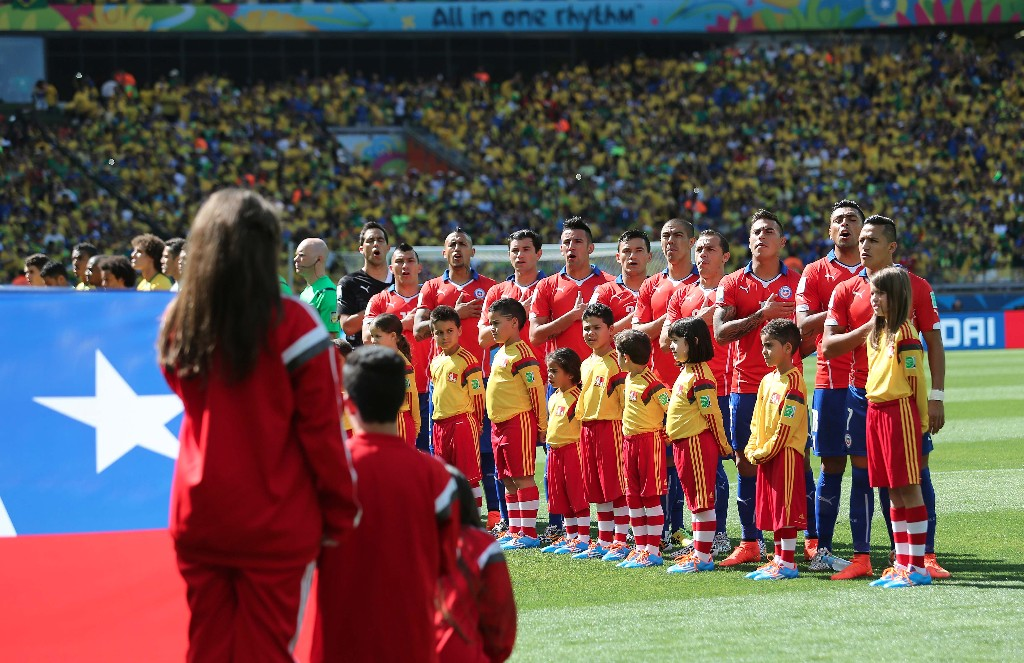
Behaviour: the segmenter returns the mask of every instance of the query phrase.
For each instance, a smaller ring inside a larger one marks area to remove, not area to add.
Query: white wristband
[[[935,401],[944,402],[944,391],[935,389],[931,389],[929,393],[927,401]]]

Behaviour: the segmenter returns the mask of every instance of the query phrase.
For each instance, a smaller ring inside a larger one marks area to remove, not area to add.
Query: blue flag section
[[[4,349],[4,360],[0,364],[0,417],[5,431],[0,437],[0,535],[81,533],[163,528],[167,527],[170,486],[178,446],[177,435],[183,409],[180,400],[170,392],[156,365],[155,346],[160,317],[173,295],[166,293],[56,291],[52,289],[0,288],[0,344]]]

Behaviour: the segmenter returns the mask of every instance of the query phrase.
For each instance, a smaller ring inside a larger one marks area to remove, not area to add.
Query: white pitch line
[[[16,532],[13,523],[10,518],[2,499],[0,499],[0,537],[16,537]]]

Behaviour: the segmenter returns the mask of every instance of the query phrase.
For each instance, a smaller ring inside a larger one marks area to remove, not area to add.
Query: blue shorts
[[[723,428],[730,441],[730,446],[732,437],[731,422],[732,421],[730,405],[730,397],[726,395],[724,396],[718,396],[718,400],[723,420]]]
[[[864,390],[850,386],[847,393],[847,420],[846,443],[849,455],[866,456],[866,425],[867,401]],[[930,433],[926,432],[923,436],[922,453],[925,456],[929,455],[934,449],[933,441]]]
[[[866,427],[867,401],[864,390],[852,386],[847,389],[846,408],[846,429],[844,441],[847,455],[863,457],[867,455],[866,446]]]
[[[820,457],[845,457],[849,452],[846,442],[848,413],[847,408],[848,389],[830,389],[816,388],[813,395],[812,410],[811,435],[814,455]]]
[[[729,395],[730,422],[726,429],[730,432],[730,440],[733,450],[739,453],[743,452],[749,440],[751,433],[750,427],[757,399],[757,393],[745,394],[738,394],[734,393]]]

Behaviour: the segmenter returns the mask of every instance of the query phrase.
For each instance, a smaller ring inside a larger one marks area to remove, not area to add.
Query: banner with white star
[[[155,342],[160,318],[172,295],[164,293],[110,292],[78,292],[69,290],[0,288],[0,340],[6,356],[0,364],[0,418],[4,423],[4,435],[0,436],[0,536],[97,532],[165,528],[182,404],[169,390],[156,365]]]

